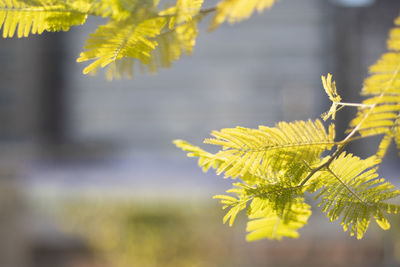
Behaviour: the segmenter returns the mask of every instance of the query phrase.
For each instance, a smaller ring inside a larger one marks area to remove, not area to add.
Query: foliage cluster
[[[352,106],[358,109],[357,116],[351,121],[347,135],[343,140],[335,141],[335,128],[332,122],[327,130],[320,120],[281,122],[274,127],[260,126],[257,130],[240,127],[213,132],[212,137],[204,142],[222,148],[215,155],[181,140],[174,141],[177,146],[188,152],[190,157],[197,157],[204,172],[213,167],[217,173],[236,180],[228,195],[215,196],[228,211],[223,220],[231,225],[240,211],[246,209],[249,220],[247,227],[249,241],[263,238],[278,239],[298,236],[298,229],[305,225],[311,213],[310,207],[305,201],[306,194],[314,194],[322,210],[332,222],[339,219],[345,231],[349,230],[350,234],[362,238],[371,220],[375,220],[381,228],[386,230],[391,227],[385,215],[398,212],[400,207],[388,201],[400,194],[393,185],[378,177],[377,169],[392,140],[400,147],[399,117],[400,113],[400,27],[391,30],[388,45],[389,52],[383,55],[370,69],[371,75],[365,80],[362,94],[369,97],[360,104],[342,102],[331,75],[322,76],[323,86],[332,103],[331,109],[322,116],[324,120],[335,119],[336,112],[346,106]],[[272,6],[275,0],[222,0],[214,7],[203,8],[203,0],[178,0],[174,3],[161,3],[157,0],[0,0],[0,25],[3,29],[3,37],[23,37],[45,31],[67,30],[72,26],[84,24],[89,15],[107,18],[107,24],[98,27],[89,37],[77,62],[91,62],[82,72],[95,74],[99,68],[107,67],[106,75],[108,79],[132,76],[134,64],[154,72],[160,67],[168,67],[183,54],[191,54],[198,32],[197,25],[207,14],[214,14],[209,27],[211,31],[226,21],[233,23],[247,18],[255,11],[261,11]],[[376,154],[364,159],[345,152],[346,145],[354,140],[382,134],[382,139]],[[394,23],[400,26],[400,16]]]
[[[107,67],[106,76],[109,80],[125,76],[132,77],[134,64],[142,69],[156,72],[159,67],[170,67],[173,61],[177,60],[184,54],[191,54],[198,34],[197,24],[208,14],[215,13],[208,29],[213,30],[226,21],[237,22],[249,17],[255,9],[259,11],[272,6],[275,0],[222,0],[216,7],[202,8],[204,0],[177,0],[174,4],[167,1],[151,0],[9,0],[0,0],[0,25],[3,29],[3,38],[13,37],[15,34],[19,37],[26,37],[30,34],[40,34],[44,31],[67,31],[72,26],[85,24],[88,16],[103,17],[107,19],[107,23],[98,27],[88,38],[83,50],[76,62],[91,62],[83,71],[84,74],[95,74],[101,68]]]
[[[234,265],[236,261],[244,261],[246,254],[242,252],[232,256],[230,252],[243,243],[236,239],[218,220],[221,215],[221,210],[211,203],[204,203],[190,202],[180,203],[172,201],[155,202],[147,200],[143,202],[137,201],[96,200],[76,197],[73,201],[56,200],[52,199],[51,209],[45,208],[43,212],[48,213],[50,217],[56,215],[63,231],[74,235],[78,234],[86,239],[88,244],[94,251],[98,262],[95,266],[111,266],[115,267],[138,266],[163,266],[167,267],[186,266],[199,266],[199,267]]]
[[[377,170],[393,139],[400,150],[399,118],[400,114],[400,28],[396,27],[390,31],[388,42],[388,51],[370,68],[370,75],[364,82],[362,94],[369,97],[361,103],[344,103],[338,93],[331,74],[322,77],[322,84],[332,104],[328,112],[321,115],[324,120],[335,119],[336,112],[346,106],[358,108],[357,116],[351,121],[345,138],[339,141],[335,141],[335,127],[331,122],[327,131],[319,119],[312,121],[280,122],[274,127],[261,126],[257,129],[249,129],[240,127],[211,132],[214,138],[205,139],[205,143],[220,146],[221,150],[214,154],[209,153],[182,140],[174,141],[177,146],[188,152],[188,157],[198,157],[200,166],[206,171],[210,168],[215,168],[218,175],[224,172],[225,178],[238,179],[233,189],[226,191],[232,195],[218,195],[214,197],[220,200],[224,209],[229,209],[223,220],[231,225],[240,211],[246,209],[249,220],[247,227],[249,241],[265,238],[278,239],[285,237],[298,237],[298,230],[306,224],[311,212],[310,206],[305,202],[305,193],[312,194],[322,210],[331,221],[340,220],[344,230],[360,239],[366,231],[372,218],[384,230],[390,229],[390,225],[387,219],[387,214],[398,213],[400,206],[390,202],[391,199],[400,195],[400,191],[391,184],[378,176]],[[381,141],[377,152],[365,160],[344,151],[347,144],[355,140],[373,136],[381,136]],[[395,20],[395,25],[400,26],[400,17]],[[331,153],[327,156],[323,156],[325,152]]]

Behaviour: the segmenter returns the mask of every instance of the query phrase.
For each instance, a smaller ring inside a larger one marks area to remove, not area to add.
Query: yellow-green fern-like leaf
[[[194,16],[198,15],[203,3],[203,0],[177,0],[176,5],[160,12],[159,14],[165,16],[170,16],[169,26],[170,30],[174,28],[176,24],[181,24],[185,22],[191,21]]]
[[[245,201],[241,201],[233,197],[226,195],[218,195],[214,196],[215,199],[219,199],[221,200],[221,204],[224,204],[223,209],[230,207],[229,211],[226,214],[223,219],[224,224],[229,221],[229,226],[232,226],[239,212],[245,209],[246,207],[247,202]]]
[[[211,134],[216,138],[204,140],[207,143],[222,146],[222,150],[214,154],[205,151],[182,140],[176,140],[174,143],[179,147],[186,151],[191,152],[187,155],[199,157],[199,165],[207,170],[211,167],[216,168],[217,174],[224,173],[225,177],[240,178],[247,183],[253,185],[258,179],[275,181],[275,172],[285,172],[294,169],[299,170],[314,162],[319,159],[321,153],[327,149],[331,149],[335,144],[334,140],[335,136],[334,126],[331,124],[327,133],[320,120],[314,121],[298,121],[291,123],[281,122],[277,124],[275,128],[262,126],[257,129],[242,128],[242,127],[223,129],[219,132],[215,131]]]
[[[247,225],[246,229],[249,233],[246,237],[247,241],[254,241],[266,238],[279,240],[285,237],[296,238],[299,236],[298,229],[302,227],[306,224],[311,214],[311,207],[305,203],[303,198],[296,198],[295,201],[288,202],[282,212],[274,210],[268,200],[257,198],[252,201],[250,208],[253,212],[248,216],[250,220]]]
[[[247,189],[251,187],[241,183],[235,183],[233,188],[226,191],[228,193],[236,195],[236,198],[228,195],[217,195],[212,198],[216,199],[220,199],[221,204],[223,205],[223,209],[229,209],[223,219],[223,223],[229,222],[229,226],[232,226],[236,218],[238,213],[243,210],[247,207],[247,203],[252,199],[252,196],[247,193]]]
[[[172,64],[172,62],[177,60],[183,55],[181,54],[191,55],[195,44],[198,33],[197,25],[197,21],[193,21],[195,20],[176,26],[173,30],[161,35],[156,39],[159,43],[159,47],[153,52],[154,65],[164,67],[170,67]]]
[[[111,62],[108,66],[105,73],[107,81],[111,81],[114,79],[120,79],[124,77],[129,79],[133,77],[133,72],[135,63],[135,59],[133,58],[129,58],[125,57],[118,60]],[[97,73],[95,69],[92,73],[93,74]]]
[[[247,215],[250,220],[247,225],[247,231],[250,232],[247,236],[247,241],[253,241],[264,238],[275,239],[280,239],[283,237],[297,238],[298,234],[297,230],[306,224],[308,218],[311,214],[310,206],[305,203],[303,197],[304,193],[300,187],[296,186],[291,186],[294,184],[284,174],[276,178],[276,183],[272,184],[260,184],[252,187],[242,183],[235,183],[232,189],[227,190],[227,193],[235,195],[235,197],[228,195],[218,195],[213,197],[219,199],[224,209],[229,209],[223,219],[224,223],[228,222],[231,227],[239,212],[246,209],[248,203],[251,202],[247,211]]]
[[[276,0],[222,0],[217,6],[216,14],[212,21],[210,26],[210,30],[213,30],[221,24],[227,21],[230,23],[235,23],[241,21],[250,17],[252,13],[256,10],[259,12],[263,11],[264,9],[272,7]]]
[[[356,234],[358,240],[362,238],[368,227],[371,218],[374,218],[380,227],[385,230],[390,227],[384,213],[398,213],[399,206],[385,202],[400,195],[400,191],[396,190],[394,186],[378,176],[376,172],[376,165],[381,162],[375,157],[371,157],[364,160],[350,154],[343,153],[334,160],[327,170],[319,172],[314,179],[320,180],[322,187],[316,197],[321,199],[320,205],[323,212],[333,221],[342,218],[342,223],[344,231],[350,230],[352,236]]]
[[[332,75],[328,73],[327,77],[323,76],[321,76],[322,84],[323,82],[323,87],[329,98],[332,102],[332,104],[329,111],[323,114],[322,117],[325,122],[330,116],[334,121],[339,101],[340,103],[342,98],[338,95],[335,81],[332,81]]]
[[[174,29],[166,31],[151,39],[157,43],[157,47],[149,53],[148,61],[144,63],[136,58],[129,57],[125,57],[120,60],[117,60],[109,64],[106,73],[107,80],[118,79],[124,76],[131,78],[133,75],[133,70],[135,66],[139,66],[139,69],[143,71],[148,71],[155,74],[159,68],[164,67],[168,68],[171,67],[173,62],[177,60],[183,55],[191,55],[195,44],[198,32],[197,27],[197,20],[193,20],[176,26]]]
[[[156,12],[152,18],[117,20],[111,20],[106,26],[100,26],[96,32],[90,36],[85,46],[86,51],[81,53],[77,61],[80,62],[91,60],[95,60],[82,72],[95,74],[100,67],[108,66],[106,76],[108,80],[118,79],[124,76],[131,78],[133,75],[134,66],[138,66],[141,70],[145,70],[156,73],[159,67],[170,67],[174,61],[179,59],[184,54],[189,55],[192,53],[198,33],[197,24],[203,15],[196,15],[201,5],[202,1],[197,0],[195,1],[187,1],[187,9],[184,15],[180,13],[183,7],[174,7],[173,11],[178,13],[165,14],[162,12],[158,14]],[[180,22],[176,24],[171,28],[166,27],[168,20],[174,17]],[[195,11],[191,9],[189,3],[193,3]]]
[[[198,33],[197,24],[199,20],[195,19],[175,26],[175,28],[161,34],[154,39],[158,44],[157,48],[151,52],[151,56],[148,64],[141,64],[142,69],[147,69],[151,72],[154,73],[158,71],[158,69],[162,67],[167,68],[171,67],[174,61],[178,60],[181,56],[186,55],[191,55],[193,51]]]
[[[219,168],[219,166],[225,162],[225,159],[216,157],[216,155],[203,150],[196,146],[192,145],[185,141],[181,140],[174,140],[174,144],[178,147],[185,151],[190,152],[186,155],[189,157],[198,157],[198,164],[202,169],[205,172],[211,168],[215,169]],[[251,185],[257,184],[261,180],[265,180],[264,178],[253,175],[248,172],[240,177],[246,184]],[[225,169],[228,170],[232,168],[232,164]]]
[[[385,135],[378,151],[379,157],[383,158],[392,138],[396,136],[394,133],[398,132],[400,109],[400,28],[396,27],[390,31],[388,42],[388,48],[390,52],[383,54],[379,60],[368,69],[372,75],[365,80],[362,94],[370,97],[362,102],[367,106],[359,108],[356,118],[351,121],[350,125],[352,129],[356,128],[362,136],[367,136],[381,134]],[[400,26],[400,16],[395,22],[397,26]],[[399,147],[398,138],[394,139]]]
[[[388,133],[386,133],[382,139],[378,147],[376,154],[375,154],[378,159],[383,159],[394,137],[394,134]]]
[[[174,140],[173,143],[178,147],[185,151],[190,152],[186,155],[189,157],[198,157],[198,165],[202,168],[204,172],[208,171],[211,168],[216,168],[225,161],[221,160],[223,159],[218,159],[215,155],[204,150],[185,141],[181,140]]]
[[[139,21],[133,18],[121,21],[117,21],[111,20],[108,24],[101,26],[92,34],[91,34],[84,47],[86,51],[82,52],[77,60],[79,62],[95,60],[83,70],[84,75],[91,72],[96,72],[99,67],[104,67],[125,57],[139,59],[142,63],[146,64],[150,61],[151,53],[158,44],[153,38],[160,34],[166,23],[166,17],[156,17],[144,19]]]
[[[40,34],[44,31],[67,31],[71,26],[84,24],[87,16],[87,13],[74,8],[67,1],[49,0],[40,1],[32,0],[9,0],[5,1],[0,1],[0,26],[3,30],[3,38],[13,37],[16,32],[18,37],[26,37],[30,34]]]
[[[215,157],[225,161],[218,167],[217,172],[219,174],[224,172],[226,177],[235,177],[242,176],[247,172],[265,179],[269,179],[268,174],[284,169],[294,163],[297,162],[312,164],[325,150],[330,149],[335,144],[334,140],[335,134],[333,123],[329,128],[329,132],[326,132],[324,127],[319,120],[314,121],[297,121],[292,123],[280,122],[274,128],[262,126],[257,129],[251,129],[242,127],[223,129],[220,131],[213,131],[212,134],[215,138],[205,140],[205,143],[221,146],[222,150],[215,154]]]

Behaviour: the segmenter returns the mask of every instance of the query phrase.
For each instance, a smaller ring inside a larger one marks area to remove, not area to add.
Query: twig
[[[353,137],[361,127],[365,120],[369,117],[373,110],[375,108],[379,101],[376,101],[375,103],[369,106],[369,110],[365,113],[363,118],[352,130],[343,140],[337,143],[337,150],[333,154],[326,162],[315,168],[311,169],[309,174],[307,176],[299,185],[300,187],[304,186],[307,181],[312,178],[314,174],[324,168],[331,172],[332,171],[328,168],[333,161],[344,149],[348,143],[354,140],[359,139],[364,137]],[[383,97],[388,89],[393,85],[395,78],[398,74],[400,70],[400,63],[396,69],[391,79],[388,84],[382,92],[378,97],[378,99]],[[358,104],[348,103],[349,104],[358,106]],[[349,191],[356,194],[351,190]],[[338,180],[343,182],[340,179]]]

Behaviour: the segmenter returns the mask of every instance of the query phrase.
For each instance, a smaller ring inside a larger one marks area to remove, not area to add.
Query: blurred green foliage
[[[224,212],[215,202],[196,200],[183,201],[168,199],[129,199],[98,197],[91,196],[62,199],[47,199],[38,204],[41,210],[55,219],[62,231],[68,235],[78,235],[88,244],[94,259],[88,266],[93,267],[207,267],[240,267],[244,266],[259,267],[294,267],[347,266],[351,267],[382,266],[387,262],[400,263],[400,241],[399,221],[393,215],[393,230],[382,235],[374,226],[368,235],[361,241],[354,240],[331,224],[322,222],[324,215],[313,208],[315,225],[323,226],[304,229],[308,233],[301,239],[288,239],[279,242],[263,241],[249,243],[245,241],[245,234],[243,230],[246,221],[245,214],[239,214],[236,224],[232,228],[220,223]]]
[[[144,267],[149,266],[232,266],[235,258],[231,256],[235,237],[230,229],[220,224],[221,210],[206,204],[195,205],[187,204],[163,204],[159,203],[135,204],[124,202],[108,203],[92,201],[80,202],[67,202],[62,208],[61,223],[63,228],[70,232],[78,233],[86,239],[94,250],[99,258],[107,262],[107,266],[119,267],[136,266]],[[242,240],[243,236],[237,237]]]

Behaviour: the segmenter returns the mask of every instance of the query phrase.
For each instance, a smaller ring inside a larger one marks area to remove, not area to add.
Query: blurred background
[[[81,75],[84,64],[74,63],[87,37],[103,20],[90,17],[86,25],[72,28],[68,33],[48,33],[23,39],[0,39],[0,209],[0,267],[61,267],[256,266],[400,266],[400,218],[392,218],[392,229],[383,233],[373,222],[364,239],[359,242],[343,232],[339,223],[330,223],[315,206],[308,225],[300,231],[301,237],[296,240],[245,242],[245,216],[241,216],[232,228],[222,224],[223,211],[212,195],[224,193],[231,183],[212,173],[203,174],[194,159],[186,158],[184,153],[173,146],[171,140],[179,138],[200,145],[212,130],[235,126],[256,127],[260,125],[274,125],[276,121],[316,118],[331,106],[321,86],[320,76],[333,72],[339,92],[346,102],[360,102],[359,92],[368,67],[384,52],[387,34],[400,10],[400,0],[280,0],[272,9],[234,26],[224,25],[212,34],[206,32],[207,22],[203,23],[193,56],[181,58],[171,69],[161,70],[156,76],[138,72],[132,80],[107,82],[102,74],[94,77]],[[400,185],[400,168],[396,150],[392,149],[380,170],[381,175],[396,185]],[[359,155],[366,156],[376,151],[375,142],[353,144],[350,149]],[[337,131],[340,139],[355,111],[339,112]]]

